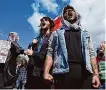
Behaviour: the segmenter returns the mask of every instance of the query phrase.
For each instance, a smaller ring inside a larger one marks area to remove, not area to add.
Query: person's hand
[[[52,81],[53,77],[53,76],[48,73],[46,74],[44,74],[44,79],[47,80]]]
[[[100,81],[98,76],[96,75],[94,75],[92,79],[92,84],[94,88],[99,88],[100,84]]]
[[[27,49],[27,50],[23,52],[27,55],[32,55],[33,54],[33,50]]]
[[[24,55],[27,55],[27,50],[25,50],[24,53]]]
[[[53,76],[48,73],[47,73],[43,75],[44,80],[46,84],[50,84],[52,82],[53,78]]]

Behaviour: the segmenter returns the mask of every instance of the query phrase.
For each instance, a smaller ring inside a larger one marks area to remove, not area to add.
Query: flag
[[[58,29],[62,26],[62,18],[63,17],[59,16],[57,17],[53,20],[55,25],[53,29],[53,31],[57,30]]]

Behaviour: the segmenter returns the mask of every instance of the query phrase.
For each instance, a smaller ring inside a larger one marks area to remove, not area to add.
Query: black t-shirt
[[[66,45],[68,56],[68,62],[71,63],[82,63],[82,53],[81,48],[82,50],[81,39],[81,30],[76,30],[72,29],[74,30],[65,30],[64,36],[65,36]]]

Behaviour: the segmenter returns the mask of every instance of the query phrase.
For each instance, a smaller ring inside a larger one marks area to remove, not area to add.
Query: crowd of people
[[[11,47],[8,53],[4,68],[0,75],[0,88],[3,89],[9,88],[10,89],[14,89],[12,88],[19,89],[89,89],[100,88],[105,89],[105,74],[106,70],[105,66],[106,62],[105,55],[105,47],[106,43],[105,41],[101,43],[99,47],[97,49],[97,56],[95,56],[95,52],[93,47],[92,40],[90,35],[87,31],[83,29],[80,22],[81,18],[80,14],[72,7],[73,6],[68,5],[63,8],[63,9],[61,17],[61,25],[58,29],[54,31],[53,28],[57,26],[56,25],[52,19],[48,17],[42,17],[40,20],[40,33],[38,37],[34,38],[30,44],[29,45],[27,50],[25,50],[18,44],[19,38],[18,34],[15,32],[10,32],[9,35],[8,41],[12,42],[11,43]]]

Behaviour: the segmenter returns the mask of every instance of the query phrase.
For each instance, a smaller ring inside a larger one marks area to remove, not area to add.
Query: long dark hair
[[[48,17],[44,17],[39,21],[42,21],[44,19],[49,21],[50,23],[50,32],[52,32],[52,30],[55,25],[52,19]],[[42,27],[40,30],[40,36],[42,36]]]

